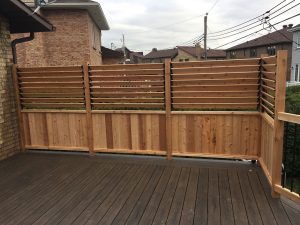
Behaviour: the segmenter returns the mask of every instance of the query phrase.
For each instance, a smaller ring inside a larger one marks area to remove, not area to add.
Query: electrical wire
[[[227,45],[235,42],[245,38],[249,36],[259,32],[265,29],[263,28],[250,34],[246,35],[242,37],[229,42],[221,45],[215,48],[216,49],[218,49]],[[278,24],[286,21],[296,17],[299,16],[300,16],[300,12],[299,14],[297,14],[288,18],[285,19],[274,24],[273,24],[274,26]]]
[[[209,40],[219,40],[219,39],[231,37],[248,31],[257,27],[258,25],[256,23],[260,22],[262,25],[262,21],[257,21],[248,25],[232,31],[226,33],[213,36],[210,37],[218,37],[220,38],[212,38],[212,39],[208,37]],[[279,16],[285,13],[290,10],[294,9],[296,6],[300,5],[300,3],[296,4],[291,7],[269,19],[269,17],[275,13],[276,12],[274,12],[268,16],[262,19],[267,19],[271,20],[274,19]],[[256,25],[253,26],[249,28],[242,30],[239,32],[229,35],[222,37],[222,36],[226,34],[233,33],[231,32],[237,31],[243,28],[247,27],[252,24],[256,24]],[[291,3],[290,1],[289,5]],[[287,6],[286,4],[285,8]],[[275,11],[278,12],[278,11],[279,10]],[[220,35],[221,37],[219,37]]]
[[[296,44],[296,46],[300,44],[291,39],[279,30],[273,25],[270,23],[268,24],[272,27],[280,34],[288,40]]]
[[[230,30],[243,25],[248,23],[259,18],[260,18],[271,11],[272,10],[276,8],[287,0],[284,0],[275,6],[271,8],[271,9],[260,15],[246,21],[242,23],[228,28],[218,31],[211,33],[212,34],[220,33],[225,31]],[[296,1],[294,0],[291,2]]]

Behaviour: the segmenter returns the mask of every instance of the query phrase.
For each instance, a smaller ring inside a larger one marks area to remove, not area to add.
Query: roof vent
[[[293,24],[289,24],[288,27],[288,28],[292,28],[293,26]]]
[[[283,25],[283,28],[286,29],[287,27],[287,25]]]
[[[157,48],[153,48],[152,50],[153,52],[157,52]]]

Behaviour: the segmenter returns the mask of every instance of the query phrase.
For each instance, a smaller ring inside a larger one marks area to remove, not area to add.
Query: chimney
[[[157,52],[157,48],[153,48],[152,51],[153,52]]]
[[[196,55],[198,60],[201,60],[201,47],[199,43],[198,42],[195,46]]]
[[[292,28],[293,26],[293,24],[288,24],[288,28]]]
[[[283,29],[287,29],[288,26],[287,25],[283,25]]]

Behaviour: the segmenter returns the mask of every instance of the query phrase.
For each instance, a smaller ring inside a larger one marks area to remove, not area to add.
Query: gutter
[[[13,55],[13,63],[16,64],[17,64],[17,60],[16,45],[20,43],[23,43],[31,41],[34,39],[34,32],[30,32],[30,36],[16,39],[11,42],[12,51]]]

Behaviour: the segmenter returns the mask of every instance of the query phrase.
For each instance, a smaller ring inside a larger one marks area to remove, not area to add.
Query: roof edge
[[[98,2],[85,2],[81,3],[55,3],[47,5],[40,7],[43,9],[82,9],[87,10],[89,14],[96,24],[100,30],[109,30],[110,28],[108,24],[107,20],[101,6]],[[97,7],[97,9],[94,8]]]
[[[10,0],[10,2],[17,6],[17,7],[21,9],[31,17],[38,22],[44,26],[49,32],[54,30],[54,26],[44,18],[38,14],[33,12],[31,8],[21,1],[17,0]]]

